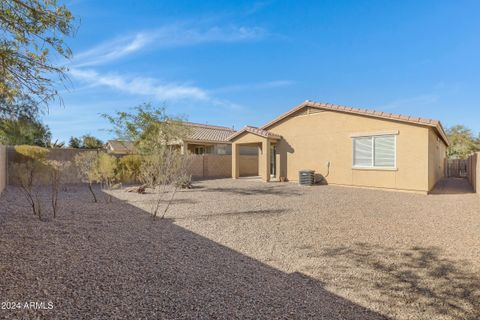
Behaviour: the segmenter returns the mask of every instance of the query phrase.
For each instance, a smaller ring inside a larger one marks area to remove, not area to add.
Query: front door
[[[270,160],[270,175],[276,177],[276,149],[275,145],[271,145]]]

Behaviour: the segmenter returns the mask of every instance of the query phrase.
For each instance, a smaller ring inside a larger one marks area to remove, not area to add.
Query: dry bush
[[[164,147],[155,153],[145,157],[141,164],[140,173],[140,180],[146,185],[154,190],[156,197],[153,201],[151,207],[151,213],[155,218],[158,214],[161,204],[170,191],[170,196],[167,201],[167,205],[164,209],[161,217],[163,218],[167,212],[172,201],[176,193],[178,188],[184,184],[187,175],[188,159],[187,155],[183,155],[177,150],[170,147]]]
[[[49,166],[50,179],[50,183],[51,205],[53,213],[53,218],[56,218],[57,213],[58,209],[58,197],[60,189],[64,182],[64,177],[65,177],[64,173],[70,168],[71,164],[70,162],[65,162],[54,160],[48,160],[44,162]]]
[[[96,203],[97,199],[92,187],[92,185],[96,180],[96,174],[95,169],[97,161],[98,155],[97,151],[87,151],[77,154],[74,159],[74,162],[80,174],[80,177],[83,182],[88,184],[89,191],[90,191],[93,197],[94,202]]]
[[[94,168],[94,177],[96,181],[100,183],[102,189],[111,190],[116,180],[117,162],[116,158],[104,152],[103,152],[98,155],[95,167]],[[112,202],[112,198],[109,194],[105,199],[107,203]]]
[[[15,147],[14,163],[12,164],[11,168],[28,202],[32,209],[33,214],[38,216],[40,220],[42,217],[42,209],[39,194],[38,185],[44,184],[48,180],[47,167],[45,163],[45,159],[49,151],[48,149],[36,146],[21,145]]]

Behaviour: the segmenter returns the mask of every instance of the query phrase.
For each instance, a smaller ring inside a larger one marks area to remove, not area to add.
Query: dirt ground
[[[480,196],[470,193],[424,195],[332,186],[303,187],[288,183],[265,183],[249,180],[220,179],[196,182],[195,188],[178,192],[165,219],[154,219],[148,214],[154,194],[139,195],[118,190],[109,192],[114,196],[113,203],[92,203],[86,187],[70,186],[61,194],[61,212],[57,218],[40,221],[31,214],[18,189],[11,187],[0,197],[0,290],[1,302],[52,302],[53,310],[0,308],[0,318],[79,319],[152,319],[207,319],[258,318],[311,319],[479,319],[480,313]]]

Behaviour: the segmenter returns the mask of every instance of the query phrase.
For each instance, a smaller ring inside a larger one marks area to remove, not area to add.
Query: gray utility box
[[[313,170],[300,170],[299,173],[299,184],[301,185],[310,186],[314,184],[314,175],[315,171]]]

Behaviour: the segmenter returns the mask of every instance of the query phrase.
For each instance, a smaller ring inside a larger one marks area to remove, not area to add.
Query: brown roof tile
[[[186,140],[191,141],[195,141],[224,142],[228,142],[228,137],[236,131],[232,129],[227,127],[226,127],[195,123],[187,122],[183,122],[183,124],[189,126],[191,130]]]
[[[312,107],[324,110],[329,110],[349,113],[373,117],[405,122],[414,124],[425,125],[435,128],[437,133],[447,145],[449,144],[448,139],[442,126],[440,121],[436,120],[403,115],[383,112],[378,112],[373,110],[336,105],[328,103],[321,103],[308,100],[283,114],[261,127],[261,129],[267,129],[276,123],[284,119],[295,112],[305,107]]]
[[[281,136],[277,134],[270,132],[270,131],[251,126],[245,126],[243,129],[234,133],[228,138],[230,141],[241,134],[245,132],[247,132],[266,138],[277,139],[281,139]]]

